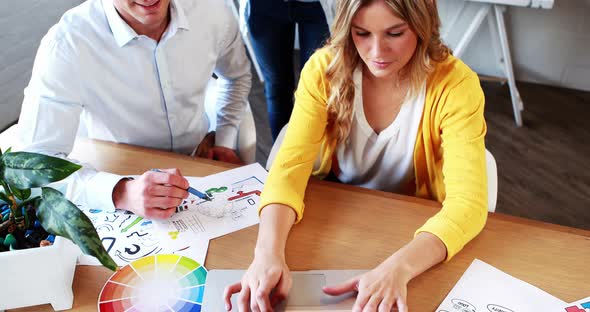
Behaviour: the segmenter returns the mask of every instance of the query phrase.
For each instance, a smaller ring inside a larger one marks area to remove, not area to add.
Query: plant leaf
[[[0,200],[9,205],[11,205],[11,202],[7,196],[4,192],[0,192]]]
[[[15,153],[5,154],[1,157],[2,162],[0,176],[4,178],[10,185],[20,189],[26,189],[44,186],[50,183],[64,179],[74,172],[81,168],[81,166],[60,158],[45,155],[36,153],[20,152],[13,152]]]
[[[42,187],[42,198],[37,203],[37,216],[45,230],[50,233],[68,238],[81,248],[84,253],[95,257],[106,267],[114,271],[116,270],[117,266],[105,249],[93,225],[86,215],[67,199],[58,191],[49,187]]]
[[[29,189],[19,189],[13,186],[10,186],[11,190],[15,196],[16,197],[20,200],[23,201],[28,199],[31,195],[31,190]]]
[[[10,147],[3,153],[6,154],[11,153],[12,147]]]

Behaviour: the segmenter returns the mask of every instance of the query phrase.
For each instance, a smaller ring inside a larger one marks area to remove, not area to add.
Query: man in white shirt
[[[31,80],[27,88],[19,121],[22,149],[54,155],[65,156],[71,152],[79,126],[92,138],[155,148],[186,154],[190,154],[205,137],[209,124],[204,107],[206,85],[214,72],[218,77],[218,107],[215,145],[212,149],[213,158],[225,161],[240,162],[235,151],[238,124],[246,105],[251,83],[250,64],[245,53],[236,20],[223,0],[89,0],[65,13],[59,23],[52,27],[42,40],[36,57]],[[149,218],[168,218],[187,195],[188,183],[175,168],[164,172],[148,171],[135,181],[85,167],[71,181],[84,201],[101,209],[121,208]]]

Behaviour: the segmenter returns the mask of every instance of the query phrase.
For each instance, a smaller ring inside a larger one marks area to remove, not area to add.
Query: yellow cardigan
[[[449,56],[445,61],[436,64],[434,71],[427,78],[426,95],[422,119],[417,134],[414,152],[414,161],[416,196],[442,202],[442,209],[415,232],[429,232],[441,239],[447,248],[447,261],[451,258],[482,230],[487,218],[487,184],[484,137],[487,131],[484,116],[484,96],[477,75],[459,59]],[[297,222],[301,220],[304,208],[303,197],[315,160],[320,152],[321,166],[313,175],[325,176],[331,169],[332,156],[336,146],[335,142],[329,142],[326,135],[327,117],[327,100],[329,96],[329,84],[324,73],[332,58],[332,53],[325,48],[315,52],[304,67],[295,96],[295,105],[284,140],[270,171],[263,190],[259,212],[267,205],[274,203],[284,204],[294,209],[297,215]]]

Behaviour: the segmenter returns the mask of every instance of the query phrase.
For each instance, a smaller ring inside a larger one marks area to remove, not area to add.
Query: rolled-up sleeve
[[[80,115],[84,108],[80,93],[80,82],[78,70],[76,51],[68,45],[66,41],[56,37],[53,28],[42,40],[36,56],[31,79],[25,90],[25,95],[18,124],[19,134],[18,146],[14,147],[18,150],[41,153],[52,156],[60,157],[78,163],[75,159],[67,158],[68,154],[72,151],[80,121]],[[80,164],[84,167],[63,181],[67,184],[67,192],[70,199],[75,202],[83,202],[87,205],[97,209],[110,210],[115,209],[112,199],[112,192],[115,185],[123,177],[105,172],[98,172],[88,164]]]
[[[446,196],[442,204],[442,209],[415,232],[428,232],[434,234],[444,243],[447,249],[447,262],[455,255],[484,228],[487,217],[487,180],[484,137],[486,133],[486,126],[484,118],[484,106],[485,98],[478,79],[475,73],[470,73],[460,83],[450,90],[440,113],[441,117],[440,128],[441,133],[443,162],[442,171]]]

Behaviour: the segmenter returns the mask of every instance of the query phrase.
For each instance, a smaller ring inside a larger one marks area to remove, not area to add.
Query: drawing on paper
[[[257,210],[267,173],[259,164],[253,164],[199,179],[188,179],[191,186],[202,191],[210,197],[211,201],[203,200],[191,194],[177,209],[177,213],[167,220],[159,220],[154,223],[164,239],[179,247],[196,238],[203,237],[210,239],[256,224],[258,220]]]
[[[257,178],[253,176],[242,181],[235,182],[228,187],[224,186],[211,188],[205,191],[212,199],[210,202],[193,196],[183,202],[176,211],[195,210],[205,216],[216,218],[222,218],[227,217],[233,220],[237,220],[243,217],[246,209],[256,205],[260,196],[263,183]]]
[[[105,211],[98,209],[88,209],[78,204],[78,208],[86,214],[94,225],[99,236],[105,248],[118,265],[124,265],[146,256],[164,253],[175,253],[180,254],[187,251],[191,246],[189,245],[178,248],[168,247],[163,245],[160,238],[156,233],[151,220],[147,220],[128,211],[118,210],[111,212]],[[83,264],[94,264],[90,257],[80,262]]]

